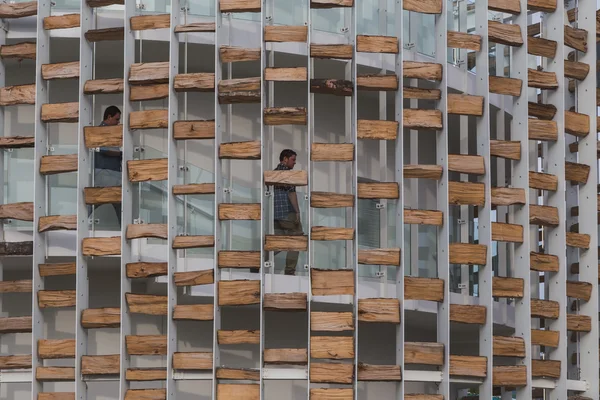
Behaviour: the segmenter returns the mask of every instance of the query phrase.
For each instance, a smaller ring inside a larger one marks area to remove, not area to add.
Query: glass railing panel
[[[20,149],[10,149],[4,152],[4,204],[20,202],[32,202],[34,197],[33,191],[34,167],[34,148],[22,148]],[[32,226],[31,222],[15,220],[9,220],[4,222],[4,229],[17,229],[30,230]]]
[[[314,29],[322,31],[341,34],[344,27],[344,9],[340,8],[335,9],[321,9],[312,11],[311,20]]]
[[[165,13],[170,13],[171,5],[170,0],[137,0],[136,4],[138,11],[142,14]]]
[[[79,10],[80,6],[80,1],[74,0],[53,0],[53,4],[52,9],[53,12],[63,12],[67,10]]]
[[[435,35],[433,34],[435,31],[435,15],[431,15],[418,13],[412,13],[410,18],[413,18],[413,22],[417,24],[417,29],[418,33],[415,42],[416,50],[420,53],[431,57],[435,57]]]
[[[77,172],[52,175],[47,176],[48,198],[47,206],[48,208],[47,215],[66,215],[73,214],[76,209],[77,189]],[[77,154],[77,145],[49,144],[49,155],[64,155]]]
[[[189,10],[188,13],[195,16],[202,16],[215,17],[215,1],[188,1],[187,6]]]
[[[308,21],[306,2],[302,1],[275,1],[274,6],[274,23],[278,25],[292,25],[296,26],[303,25]]]

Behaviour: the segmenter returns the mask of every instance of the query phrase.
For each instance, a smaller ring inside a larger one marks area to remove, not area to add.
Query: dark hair
[[[117,114],[120,114],[121,112],[119,108],[113,105],[111,106],[110,106],[105,109],[103,121]]]
[[[284,158],[289,158],[293,156],[296,156],[297,154],[296,152],[290,149],[285,149],[280,153],[279,160],[280,162],[284,160]]]

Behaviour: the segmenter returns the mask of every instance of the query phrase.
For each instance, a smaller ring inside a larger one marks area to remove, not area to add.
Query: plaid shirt
[[[274,220],[284,220],[288,218],[288,214],[295,211],[291,202],[288,195],[291,192],[296,192],[296,188],[294,186],[280,185],[276,185],[274,188]],[[274,170],[289,170],[291,169],[282,164],[279,164]]]

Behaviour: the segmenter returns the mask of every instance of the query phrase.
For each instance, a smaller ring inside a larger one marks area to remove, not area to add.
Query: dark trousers
[[[280,235],[292,236],[299,235],[303,235],[302,225],[299,219],[296,223],[296,212],[288,213],[287,219],[278,220],[274,220],[274,226],[275,234]],[[295,251],[287,251],[286,260],[284,273],[287,275],[295,275],[297,263],[299,256],[299,252]]]

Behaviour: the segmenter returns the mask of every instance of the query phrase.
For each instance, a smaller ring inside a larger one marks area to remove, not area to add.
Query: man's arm
[[[300,217],[300,213],[299,209],[298,202],[296,194],[296,191],[289,191],[288,194],[289,199],[293,207],[296,214],[296,221],[299,221]]]

